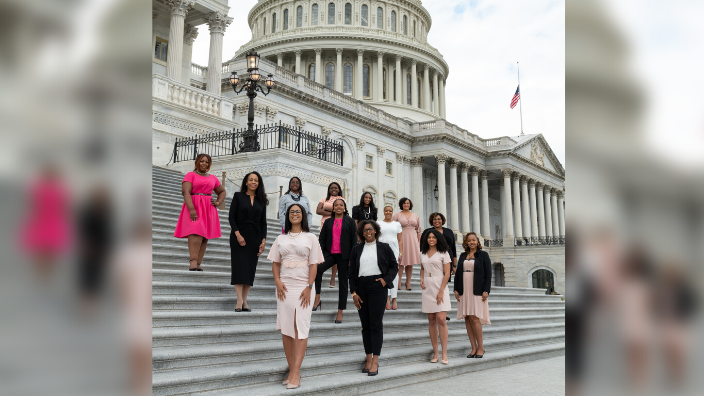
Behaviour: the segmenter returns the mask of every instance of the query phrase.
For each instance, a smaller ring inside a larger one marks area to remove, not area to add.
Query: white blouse
[[[397,260],[399,255],[399,247],[397,235],[402,233],[402,228],[401,224],[397,221],[393,221],[389,223],[382,220],[378,222],[379,226],[380,226],[381,236],[379,237],[379,241],[389,244],[391,248],[394,253]]]
[[[381,275],[381,273],[378,264],[377,250],[376,241],[369,243],[365,242],[365,244],[360,259],[358,276],[360,277],[364,276]]]

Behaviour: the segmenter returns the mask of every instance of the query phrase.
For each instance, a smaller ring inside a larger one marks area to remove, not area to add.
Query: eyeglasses
[[[364,228],[363,233],[367,233],[375,231],[373,228],[367,228],[369,229],[365,229]]]
[[[303,213],[299,210],[293,210],[288,213],[292,214],[299,214]]]

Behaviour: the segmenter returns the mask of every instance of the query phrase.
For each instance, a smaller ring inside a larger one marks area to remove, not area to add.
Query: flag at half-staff
[[[520,89],[520,85],[516,87],[518,88],[517,89],[511,101],[510,108],[513,109],[516,105],[518,102],[520,98],[520,94],[519,89]]]

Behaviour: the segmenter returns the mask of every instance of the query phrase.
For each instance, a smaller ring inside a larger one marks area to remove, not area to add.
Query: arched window
[[[540,269],[532,273],[532,283],[534,288],[548,289],[546,294],[549,294],[554,291],[554,278],[553,273],[548,270]]]
[[[407,35],[407,17],[405,14],[403,17],[403,34],[406,35]]]
[[[422,93],[421,87],[422,87],[420,78],[417,79],[417,84],[418,90],[417,88],[418,94],[418,108],[422,108],[421,101],[422,96],[421,91]]]
[[[344,65],[343,88],[343,93],[347,95],[351,95],[352,93],[352,85],[353,69],[351,64],[348,63]]]
[[[368,26],[368,6],[366,5],[362,5],[361,10],[361,22],[362,26]]]
[[[365,97],[369,97],[370,95],[370,69],[369,65],[365,64],[364,66],[363,64],[363,96]]]
[[[319,8],[318,4],[313,4],[312,7],[312,17],[311,19],[312,25],[318,25],[319,13]]]
[[[379,29],[383,29],[383,9],[380,7],[378,7],[377,10],[377,28]]]
[[[303,8],[302,6],[298,6],[297,9],[297,18],[296,27],[302,27],[303,12]]]
[[[410,105],[411,105],[411,97],[412,99],[411,93],[412,95],[411,88],[411,78],[410,74],[407,74],[406,82],[407,98],[407,104]]]
[[[390,191],[387,191],[384,195],[384,206],[390,205],[394,210],[395,212],[396,210],[396,205],[398,201],[397,196],[394,192]]]
[[[276,28],[277,16],[275,12],[272,16],[272,26],[271,33],[275,33],[276,32]]]
[[[396,13],[397,12],[393,11],[391,13],[391,30],[392,32],[396,32]]]
[[[325,74],[325,85],[330,89],[334,89],[335,66],[333,63],[329,63],[326,65]]]
[[[311,63],[309,67],[309,73],[308,78],[311,80],[315,81],[316,69],[316,64],[315,63]]]
[[[379,202],[377,199],[377,192],[376,188],[370,185],[364,186],[363,193],[369,192],[372,196],[372,198],[375,202]]]
[[[288,22],[289,16],[288,9],[285,9],[283,15],[284,20],[283,23],[283,30],[288,30]]]
[[[345,6],[345,18],[344,23],[348,25],[350,25],[352,22],[352,8],[351,3],[346,3]]]
[[[415,39],[416,35],[416,22],[414,19],[413,24],[413,36]]]
[[[335,4],[333,3],[329,3],[328,8],[328,24],[335,24]]]
[[[383,99],[387,99],[387,71],[385,67],[383,69],[383,92]]]

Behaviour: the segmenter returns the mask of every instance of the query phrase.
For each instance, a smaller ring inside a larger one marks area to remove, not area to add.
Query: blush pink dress
[[[30,188],[29,195],[32,211],[20,232],[22,245],[28,252],[37,253],[59,254],[65,252],[71,244],[71,219],[69,195],[65,187],[60,181],[49,178],[43,178],[34,182]]]
[[[326,201],[325,198],[321,199],[319,203],[323,203],[323,209],[332,212],[334,200],[335,201],[338,199],[342,199],[346,204],[346,200],[340,196],[331,197],[333,196],[331,196],[329,200]],[[320,229],[322,229],[322,227],[325,221],[326,220],[332,216],[322,216],[320,225]]]
[[[451,259],[449,253],[436,252],[430,258],[425,254],[420,254],[420,261],[424,271],[423,278],[426,289],[422,291],[422,312],[427,313],[446,312],[451,309],[451,304],[448,285],[443,290],[444,296],[442,304],[437,304],[436,297],[440,291],[444,276],[444,264],[451,264]]]
[[[400,223],[402,228],[403,254],[399,262],[399,266],[410,266],[421,263],[420,256],[420,248],[418,238],[422,231],[419,218],[414,212],[408,219],[401,211],[392,216],[392,221],[396,221]]]
[[[463,275],[464,289],[457,306],[457,319],[462,320],[467,316],[475,316],[479,319],[481,324],[486,325],[491,324],[489,314],[488,299],[486,303],[482,301],[482,296],[475,296],[472,289],[474,273],[474,259],[464,261],[463,266],[464,270]],[[471,270],[471,272],[466,271]]]
[[[286,234],[278,236],[274,242],[267,258],[272,261],[281,263],[280,274],[280,279],[287,289],[284,301],[279,300],[274,291],[277,302],[277,329],[284,335],[295,338],[294,321],[298,339],[307,339],[309,333],[313,302],[315,301],[315,288],[311,289],[310,304],[305,308],[301,308],[300,294],[308,287],[309,277],[309,265],[323,263],[324,257],[317,238],[311,233],[302,232],[299,236],[293,238]]]
[[[212,194],[217,187],[221,184],[218,178],[213,175],[203,176],[199,175],[194,172],[188,172],[184,177],[183,182],[192,182],[192,187],[191,196],[197,216],[197,220],[192,222],[188,208],[184,202],[175,230],[174,236],[180,238],[186,238],[190,235],[199,235],[208,239],[218,238],[221,237],[221,230],[218,213],[216,207],[211,204]],[[192,195],[194,194],[208,194],[206,195]]]

